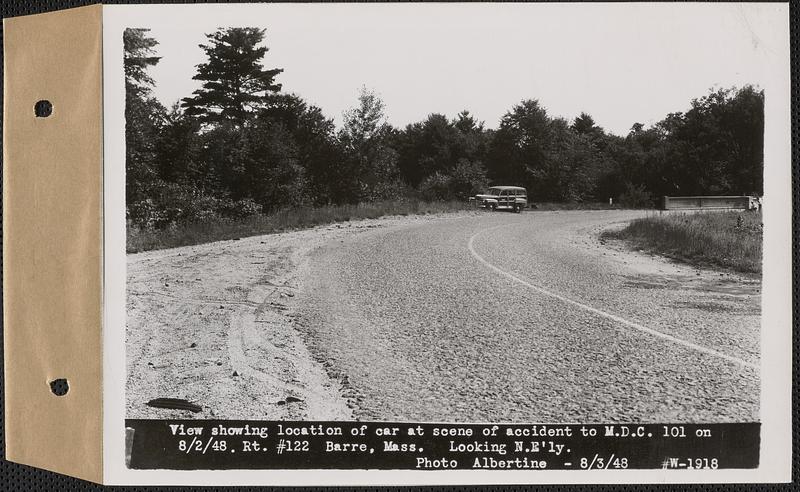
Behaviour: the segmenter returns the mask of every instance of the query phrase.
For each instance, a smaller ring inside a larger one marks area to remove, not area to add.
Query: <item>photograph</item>
[[[765,63],[756,32],[767,25],[751,6],[719,5],[710,21],[710,6],[592,4],[565,10],[530,4],[383,5],[352,7],[313,5],[263,10],[239,22],[130,22],[122,32],[124,77],[126,262],[125,417],[129,419],[495,423],[758,423],[761,416],[762,290],[764,215],[784,205],[765,199]]]

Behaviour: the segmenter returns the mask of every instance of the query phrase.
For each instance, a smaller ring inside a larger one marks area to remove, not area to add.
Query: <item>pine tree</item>
[[[125,128],[126,142],[126,195],[129,217],[136,221],[143,221],[146,215],[137,204],[146,201],[149,197],[149,191],[158,181],[157,171],[154,164],[154,143],[159,133],[165,111],[162,105],[152,96],[153,80],[146,70],[158,63],[161,57],[155,56],[155,48],[159,43],[148,35],[148,29],[130,28],[123,32],[126,101],[125,112],[126,124]]]
[[[127,28],[123,34],[124,58],[124,69],[127,94],[142,97],[149,96],[154,81],[147,72],[147,68],[156,65],[161,58],[155,55],[155,47],[159,44],[156,40],[147,36],[149,29],[139,28]]]
[[[573,123],[571,127],[576,133],[581,134],[590,134],[598,128],[593,118],[589,114],[582,112],[579,116],[575,118]]]
[[[255,111],[265,106],[270,95],[280,91],[281,84],[274,82],[275,77],[283,71],[282,69],[263,69],[262,60],[269,48],[260,45],[264,39],[266,29],[250,28],[224,28],[205,36],[210,40],[208,44],[200,45],[208,57],[208,61],[197,66],[197,74],[192,78],[203,82],[202,88],[193,92],[194,96],[183,99],[183,105],[188,116],[197,116],[201,122],[213,124],[227,121],[241,126]]]

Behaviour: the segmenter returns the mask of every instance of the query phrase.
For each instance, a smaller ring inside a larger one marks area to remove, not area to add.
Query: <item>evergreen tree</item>
[[[127,28],[123,34],[124,60],[124,70],[126,85],[126,94],[141,97],[149,96],[154,82],[147,71],[149,67],[156,65],[161,58],[155,55],[155,47],[159,44],[155,39],[147,36],[149,29],[139,28]]]
[[[579,134],[590,134],[597,129],[594,119],[588,114],[583,112],[577,117],[576,117],[571,127],[573,130]]]
[[[262,60],[269,49],[265,46],[258,46],[264,41],[265,29],[251,28],[224,28],[205,36],[209,39],[208,44],[200,45],[208,57],[208,61],[197,66],[197,74],[192,78],[203,82],[202,88],[193,92],[194,96],[183,99],[183,105],[188,116],[196,116],[203,123],[231,122],[240,127],[256,110],[264,107],[271,95],[281,90],[281,84],[275,82],[275,78],[283,69],[263,69]]]
[[[124,30],[123,36],[126,101],[125,111],[126,161],[126,196],[129,218],[137,222],[147,221],[151,213],[152,205],[145,202],[152,197],[149,191],[158,181],[158,175],[154,160],[154,143],[159,133],[165,111],[162,105],[151,95],[153,81],[146,70],[157,64],[160,58],[155,55],[156,40],[148,36],[148,29],[129,29]]]

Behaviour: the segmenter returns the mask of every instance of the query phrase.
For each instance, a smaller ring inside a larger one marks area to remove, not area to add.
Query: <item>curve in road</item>
[[[409,421],[504,422],[736,422],[758,420],[759,408],[760,279],[695,269],[600,244],[596,233],[605,228],[646,214],[634,211],[481,214],[373,230],[329,243],[312,253],[299,310],[299,325],[309,345],[333,377],[345,379],[356,418]]]
[[[475,251],[473,244],[475,239],[483,233],[513,225],[503,224],[472,235],[467,243],[467,247],[473,257],[488,268],[503,276],[539,293],[546,295],[616,322],[632,329],[655,336],[705,354],[720,358],[753,369],[759,369],[758,365],[682,339],[651,329],[618,316],[563,296],[539,286],[534,285],[492,264]]]

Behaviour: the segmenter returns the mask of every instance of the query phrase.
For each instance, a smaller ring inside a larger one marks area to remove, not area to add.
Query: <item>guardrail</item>
[[[694,210],[698,209],[721,210],[746,210],[758,208],[758,203],[756,197],[748,196],[694,196],[676,197],[662,196],[662,210]]]

